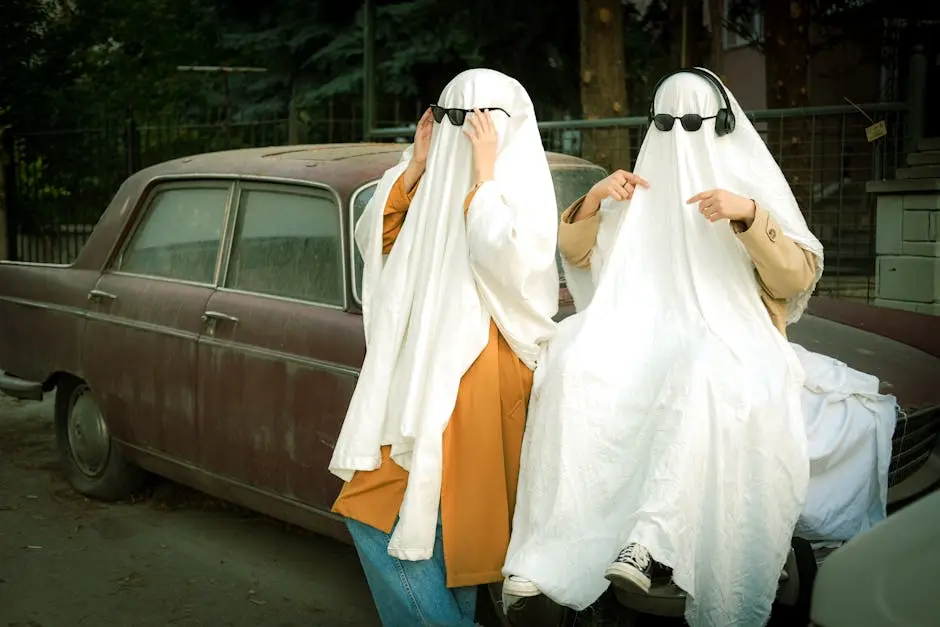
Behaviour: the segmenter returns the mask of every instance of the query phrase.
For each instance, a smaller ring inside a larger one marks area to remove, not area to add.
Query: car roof
[[[238,176],[316,182],[328,185],[344,197],[360,186],[380,177],[384,171],[396,164],[407,144],[397,143],[351,143],[347,144],[293,145],[243,149],[200,154],[179,158],[146,168],[140,174],[146,178],[184,176]],[[549,164],[556,167],[576,166],[599,167],[586,160],[563,154],[547,152]]]

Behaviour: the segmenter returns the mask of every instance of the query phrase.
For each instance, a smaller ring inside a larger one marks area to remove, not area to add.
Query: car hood
[[[877,334],[811,315],[804,315],[800,321],[788,327],[788,336],[791,341],[811,351],[830,356],[843,362],[852,368],[875,376],[880,380],[882,393],[895,395],[901,407],[909,412],[940,404],[940,359],[910,346]]]
[[[895,340],[865,330],[805,313],[798,323],[789,326],[787,330],[790,341],[802,346],[808,350],[838,359],[854,369],[878,377],[882,393],[895,395],[902,409],[909,413],[919,410],[940,405],[940,358]],[[563,288],[559,311],[555,319],[559,321],[576,313],[570,295]]]

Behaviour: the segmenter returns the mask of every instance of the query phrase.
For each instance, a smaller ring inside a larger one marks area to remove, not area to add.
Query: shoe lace
[[[643,547],[636,543],[630,543],[620,551],[617,561],[622,562],[632,562],[642,569],[646,569],[650,565],[651,559],[648,551]]]

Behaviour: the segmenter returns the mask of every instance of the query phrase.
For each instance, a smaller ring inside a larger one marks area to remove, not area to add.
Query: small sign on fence
[[[873,142],[887,135],[886,124],[884,120],[881,120],[865,128],[866,135],[869,142]]]

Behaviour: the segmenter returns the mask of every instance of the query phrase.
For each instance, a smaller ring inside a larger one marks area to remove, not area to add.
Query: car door
[[[113,436],[129,444],[188,461],[197,458],[196,403],[195,393],[198,337],[204,327],[201,318],[213,289],[218,271],[221,246],[233,181],[188,181],[157,185],[147,196],[125,244],[89,294],[87,326],[82,338],[82,365],[85,378],[96,395]]]
[[[198,413],[202,468],[215,474],[321,508],[328,508],[342,484],[326,470],[365,352],[360,316],[347,312],[347,281],[344,257],[342,207],[335,193],[325,187],[244,182],[238,184],[235,227],[221,286],[206,305],[207,333],[200,338],[199,360]]]

